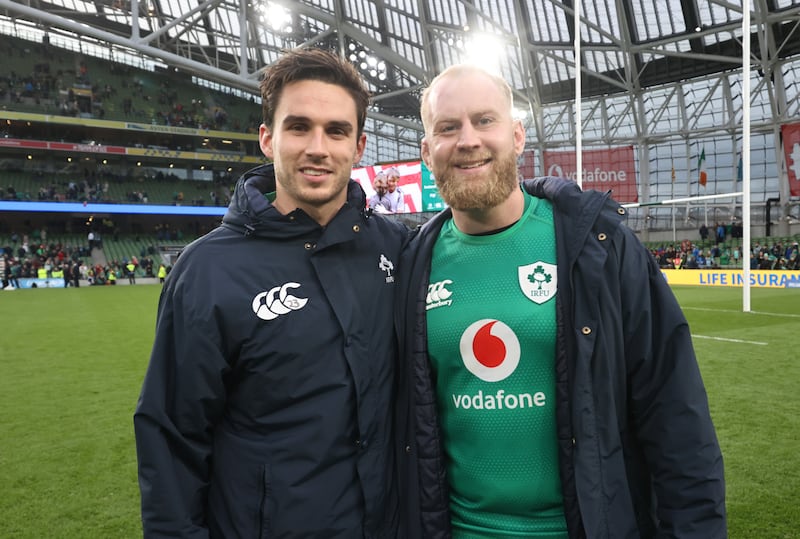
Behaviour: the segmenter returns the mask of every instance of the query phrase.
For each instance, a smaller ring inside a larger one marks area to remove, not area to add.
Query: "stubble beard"
[[[435,174],[435,182],[441,197],[451,208],[462,211],[490,209],[504,202],[518,186],[518,171],[516,155],[512,153],[493,160],[491,170],[486,173],[486,178],[476,178],[469,181],[461,181],[456,177],[456,173],[452,166],[448,166],[441,174]]]
[[[351,175],[342,173],[335,178],[334,182],[323,185],[314,186],[306,185],[295,176],[293,171],[280,169],[276,166],[275,171],[276,183],[280,185],[284,193],[293,199],[296,204],[300,207],[305,206],[319,208],[324,206],[337,199],[346,188]]]

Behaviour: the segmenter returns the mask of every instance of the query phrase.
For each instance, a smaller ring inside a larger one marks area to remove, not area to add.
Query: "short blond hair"
[[[502,77],[498,76],[475,64],[457,64],[447,68],[434,78],[421,95],[420,113],[424,128],[427,132],[426,119],[429,115],[429,101],[432,90],[440,81],[446,78],[459,77],[472,74],[482,75],[494,82],[508,103],[510,113],[513,108],[513,93],[511,87]]]

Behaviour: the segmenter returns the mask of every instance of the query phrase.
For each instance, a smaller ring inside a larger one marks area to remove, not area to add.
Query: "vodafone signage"
[[[586,190],[611,191],[613,198],[619,202],[626,203],[638,202],[638,193],[635,168],[633,146],[593,150],[583,150],[582,155],[583,162],[582,181],[582,188]],[[576,174],[576,151],[544,151],[544,166],[547,176],[554,176],[565,177],[575,180]]]

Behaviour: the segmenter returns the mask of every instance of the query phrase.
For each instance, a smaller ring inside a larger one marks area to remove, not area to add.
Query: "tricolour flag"
[[[699,184],[705,187],[707,183],[707,172],[705,169],[705,159],[706,159],[704,147],[699,158],[698,168],[699,170]]]
[[[743,182],[743,157],[741,153],[740,153],[737,166],[737,180],[741,182],[742,180]]]

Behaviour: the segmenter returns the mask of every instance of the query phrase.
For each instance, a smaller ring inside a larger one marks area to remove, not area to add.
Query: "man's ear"
[[[431,168],[429,163],[430,157],[430,149],[427,140],[423,137],[421,144],[421,157],[426,166],[430,170]]]
[[[259,128],[259,142],[260,148],[263,154],[270,160],[274,160],[274,153],[272,147],[272,133],[270,129],[262,123]]]
[[[513,129],[514,145],[517,157],[518,156],[522,155],[525,145],[525,136],[526,138],[525,130],[520,120],[515,120]]]
[[[366,134],[362,133],[357,142],[356,151],[353,162],[353,165],[357,165],[361,160],[362,157],[365,150],[367,137],[366,138]]]

